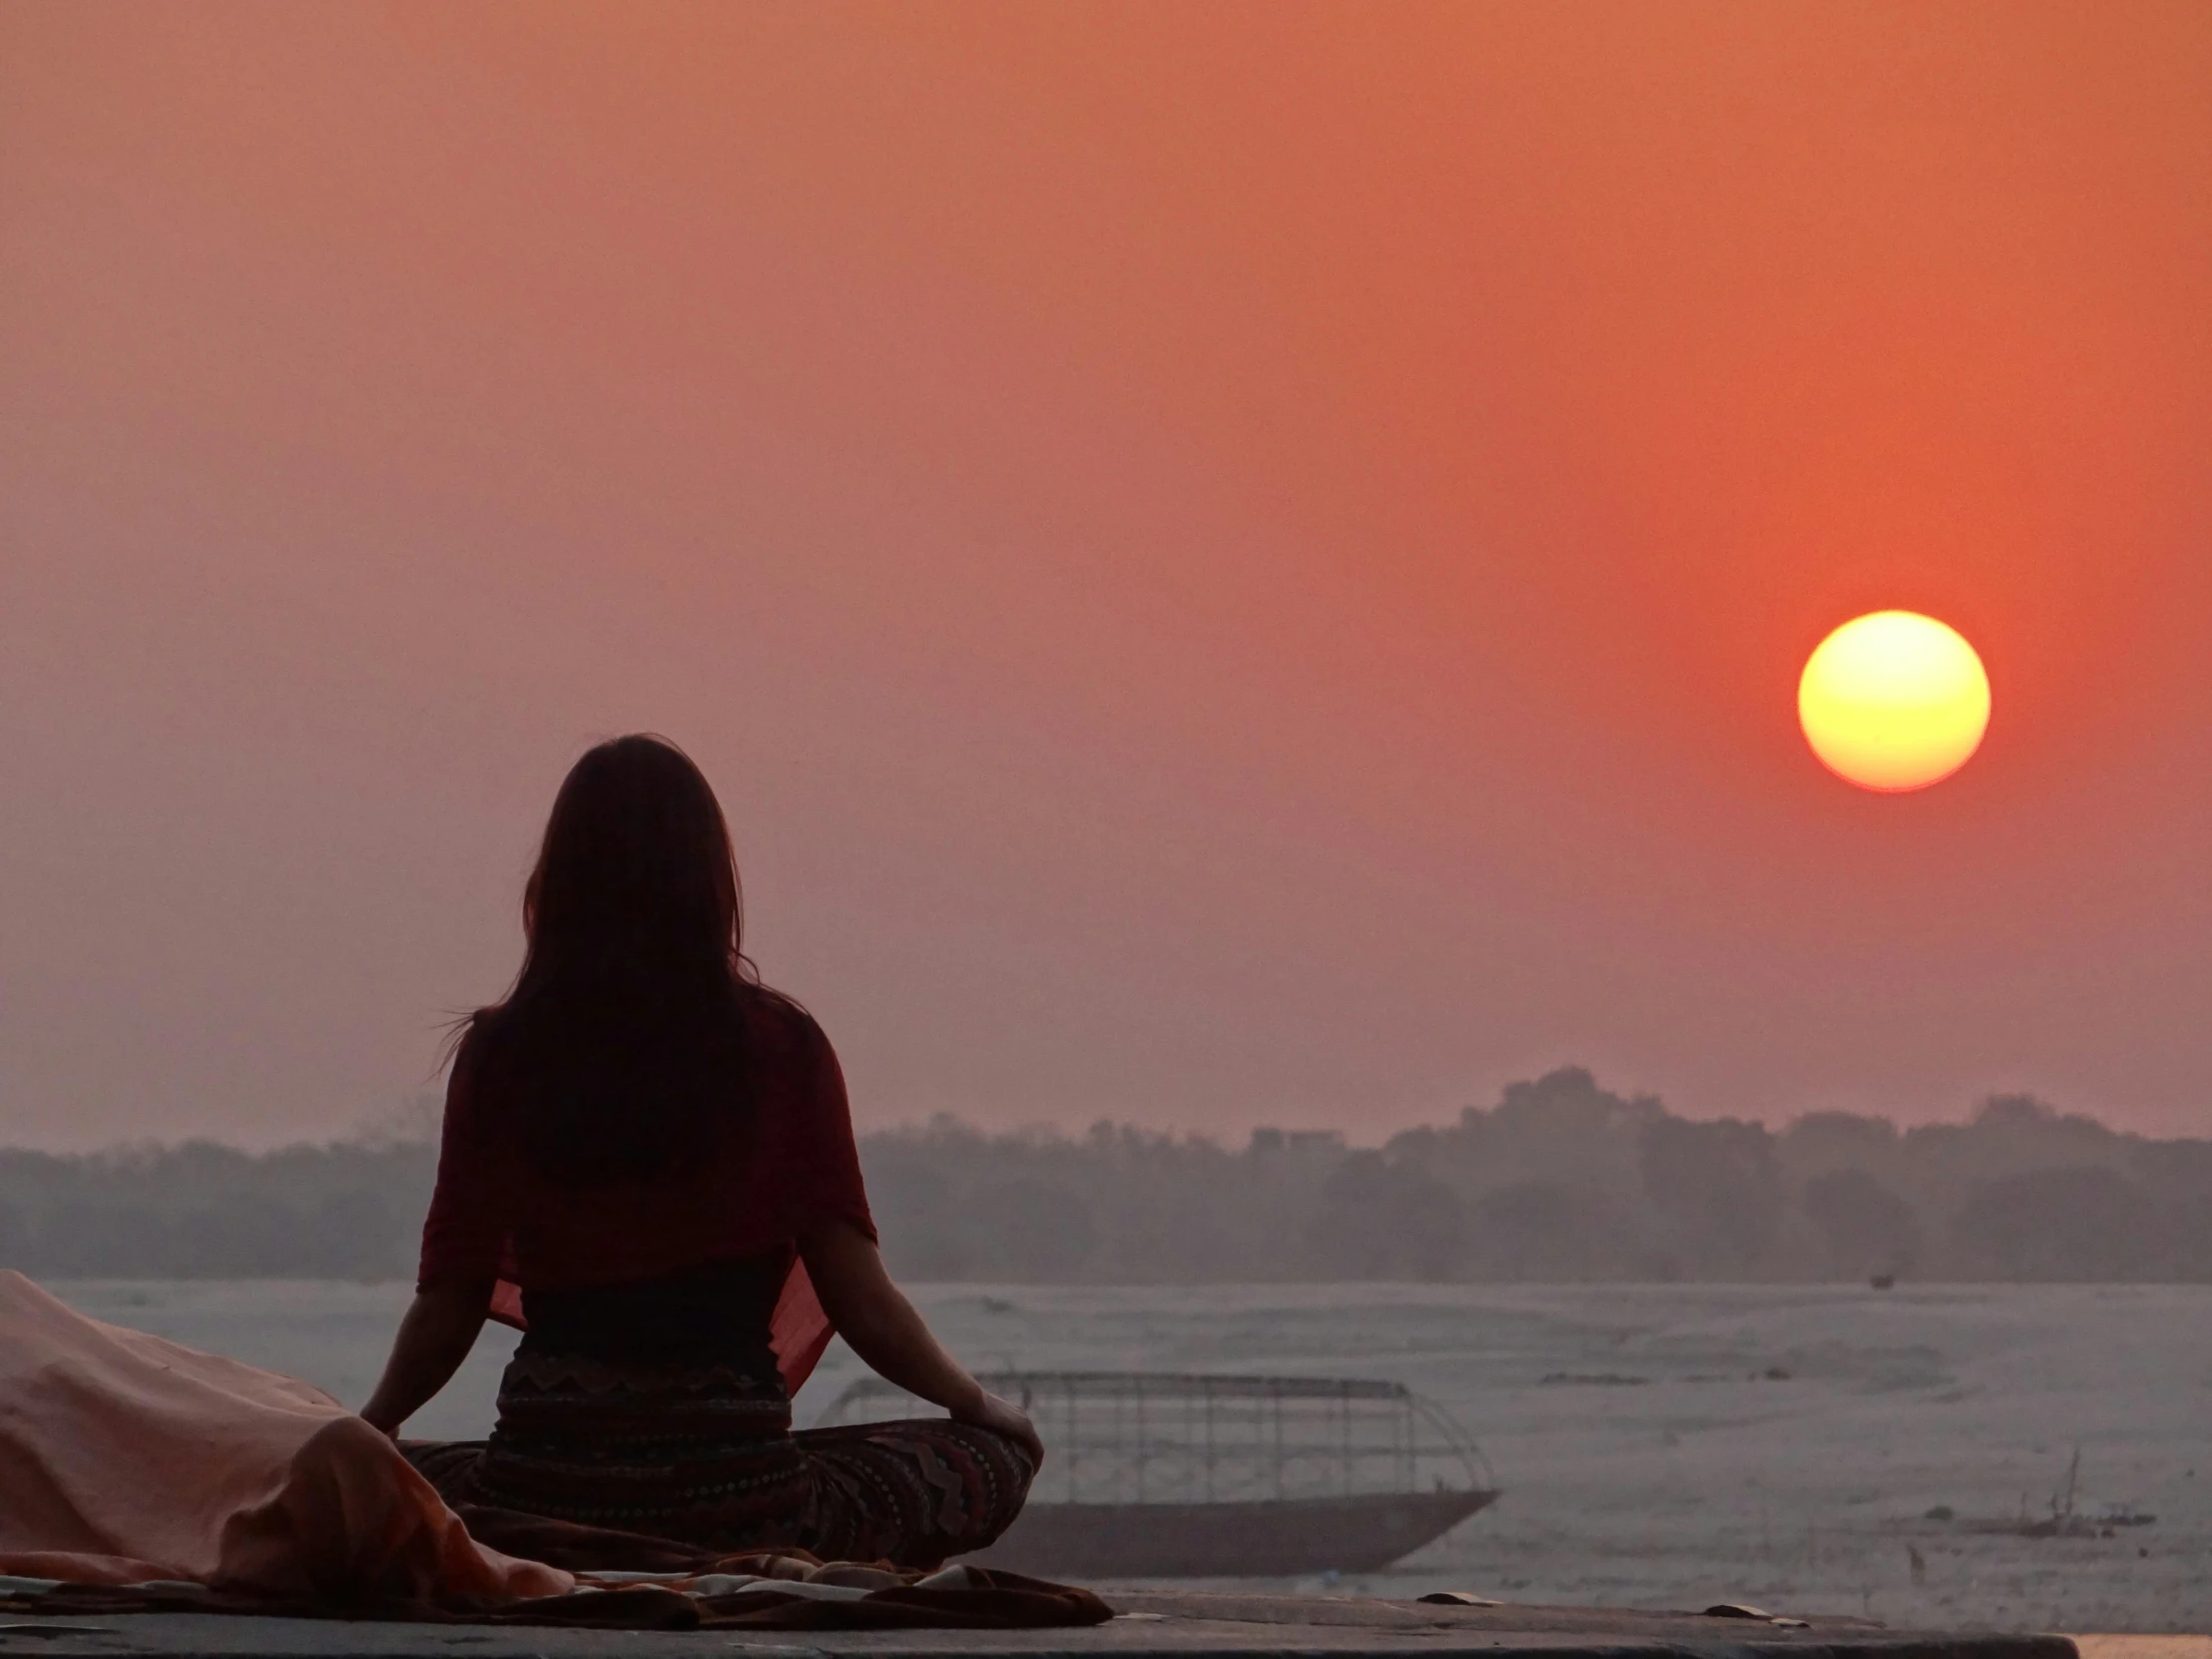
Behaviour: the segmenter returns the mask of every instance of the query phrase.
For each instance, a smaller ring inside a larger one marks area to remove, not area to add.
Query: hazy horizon
[[[858,1155],[888,1264],[904,1279],[1149,1284],[1384,1281],[1600,1282],[2212,1281],[2212,1138],[2148,1141],[2018,1096],[1987,1101],[1968,1123],[1900,1129],[1886,1120],[1816,1113],[1778,1133],[1738,1120],[1684,1119],[1654,1097],[1617,1094],[1579,1067],[1512,1084],[1495,1104],[1359,1149],[1338,1133],[1257,1129],[1241,1147],[1099,1124],[1082,1134],[988,1133],[950,1120],[858,1135]],[[252,1154],[206,1141],[68,1157],[0,1146],[0,1262],[40,1277],[402,1277],[411,1271],[440,1156],[434,1116],[420,1111],[382,1136]]]
[[[2146,1134],[2212,1129],[2212,10],[2190,4],[1548,7],[941,4],[740,8],[634,5],[6,7],[0,20],[0,1141],[78,1146],[208,1135],[260,1146],[330,1136],[429,1087],[445,1017],[497,995],[516,965],[520,882],[559,776],[592,738],[649,728],[685,744],[721,791],[738,837],[755,956],[833,1036],[863,1129],[950,1112],[984,1124],[1336,1127],[1369,1144],[1568,1062],[1705,1118],[1869,1109],[1916,1123],[2016,1091]],[[1889,605],[1943,617],[1982,652],[1995,709],[1981,754],[1923,795],[1873,797],[1824,772],[1795,727],[1797,670],[1838,622]]]
[[[1541,1077],[1565,1072],[1589,1074],[1600,1089],[1627,1099],[1651,1102],[1686,1121],[1706,1124],[1728,1119],[1750,1123],[1778,1135],[1809,1119],[1841,1116],[1885,1123],[1902,1134],[1918,1128],[1969,1127],[1993,1102],[2025,1099],[2059,1119],[2082,1119],[2112,1133],[2159,1139],[2212,1139],[2212,1125],[2179,1127],[2171,1136],[2023,1091],[1982,1090],[1952,1109],[1912,1118],[1873,1107],[1818,1105],[1786,1113],[1708,1111],[1571,1060],[1422,1114],[1367,1113],[1354,1125],[1263,1116],[1193,1125],[1106,1111],[1078,1121],[1012,1113],[996,1118],[945,1108],[899,1115],[877,1111],[855,1125],[863,1136],[890,1136],[925,1132],[945,1126],[996,1136],[1031,1135],[1079,1140],[1102,1128],[1238,1149],[1257,1133],[1338,1134],[1350,1149],[1375,1148],[1413,1131],[1450,1127],[1467,1111],[1485,1112]],[[172,1150],[197,1140],[258,1156],[296,1148],[435,1141],[442,1112],[442,1077],[434,1087],[363,1111],[348,1121],[302,1134],[263,1139],[189,1129],[100,1140],[37,1139],[0,1133],[0,1149],[75,1155]]]

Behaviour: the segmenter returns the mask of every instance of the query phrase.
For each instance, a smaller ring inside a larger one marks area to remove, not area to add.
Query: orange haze
[[[1856,1106],[1924,1118],[2017,1087],[2145,1129],[2212,1129],[2212,10],[2200,4],[1106,5],[660,6],[624,4],[8,6],[0,35],[0,1139],[319,1135],[422,1086],[443,1012],[496,995],[516,956],[516,886],[559,771],[590,736],[649,726],[687,743],[722,787],[740,836],[760,961],[830,1024],[867,1124],[953,1109],[985,1121],[1338,1124],[1370,1137],[1570,1058],[1699,1115]],[[1974,764],[1924,795],[1875,798],[1830,777],[1797,735],[1797,670],[1838,622],[1890,606],[1941,616],[1983,653],[1997,714]]]

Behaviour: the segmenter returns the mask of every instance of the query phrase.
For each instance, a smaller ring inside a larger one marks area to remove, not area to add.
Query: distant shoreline
[[[1256,1130],[1244,1147],[1103,1123],[1082,1136],[979,1130],[948,1118],[862,1136],[861,1158],[889,1260],[902,1277],[924,1282],[1164,1285],[1376,1282],[1576,1284],[2058,1283],[2212,1283],[2212,1139],[2150,1140],[2016,1096],[1989,1099],[1967,1123],[1900,1127],[1880,1117],[1818,1112],[1776,1131],[1751,1121],[1683,1119],[1654,1097],[1612,1093],[1579,1067],[1509,1086],[1497,1104],[1361,1149],[1334,1132]],[[206,1141],[71,1154],[0,1148],[0,1263],[46,1278],[407,1280],[437,1158],[426,1120],[397,1133],[252,1153]]]

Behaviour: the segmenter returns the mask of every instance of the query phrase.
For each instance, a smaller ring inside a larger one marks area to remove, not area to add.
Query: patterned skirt
[[[500,1388],[498,1425],[487,1442],[409,1442],[405,1452],[449,1502],[488,1506],[735,1553],[798,1546],[825,1560],[884,1560],[903,1567],[929,1567],[992,1542],[1018,1514],[1034,1471],[1024,1449],[994,1430],[939,1418],[852,1425],[793,1432],[783,1392],[724,1367],[640,1367],[522,1352],[508,1367]]]

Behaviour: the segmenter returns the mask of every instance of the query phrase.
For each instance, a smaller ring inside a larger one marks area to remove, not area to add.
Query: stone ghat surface
[[[581,1659],[586,1655],[646,1659],[738,1653],[768,1659],[862,1659],[875,1655],[1103,1655],[1118,1659],[1200,1655],[1324,1656],[1370,1654],[1594,1659],[2167,1659],[2119,1648],[2120,1639],[2006,1633],[1904,1631],[1848,1619],[1791,1620],[1541,1606],[1452,1606],[1359,1598],[1107,1590],[1119,1616],[1104,1626],[1075,1630],[882,1630],[777,1632],[716,1629],[677,1633],[252,1617],[187,1613],[0,1620],[0,1654],[35,1653],[73,1659],[88,1655],[263,1659]]]

